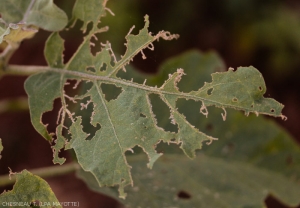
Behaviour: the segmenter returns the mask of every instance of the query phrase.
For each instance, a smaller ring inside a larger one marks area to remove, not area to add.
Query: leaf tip
[[[162,153],[158,153],[160,154],[155,154],[155,155],[149,158],[149,163],[147,163],[147,167],[150,169],[152,169],[154,163],[157,159],[163,155]]]

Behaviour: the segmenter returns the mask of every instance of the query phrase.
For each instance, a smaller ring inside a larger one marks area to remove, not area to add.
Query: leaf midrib
[[[66,78],[74,79],[79,78],[91,81],[97,80],[106,82],[110,84],[119,84],[132,87],[137,88],[154,93],[161,94],[166,94],[178,96],[182,98],[188,99],[192,99],[198,101],[205,101],[210,102],[209,106],[214,105],[218,107],[227,107],[239,110],[245,111],[246,113],[250,112],[254,112],[257,114],[263,114],[278,117],[285,117],[279,112],[276,114],[267,113],[269,112],[256,111],[251,108],[247,107],[241,107],[228,104],[221,103],[205,98],[181,92],[175,92],[175,93],[164,91],[160,88],[155,87],[147,86],[129,81],[118,78],[114,78],[92,74],[76,71],[50,67],[48,66],[25,66],[13,65],[9,65],[6,69],[7,74],[12,74],[31,75],[36,73],[51,72],[67,75]]]
[[[46,67],[42,69],[44,70],[42,71],[50,71],[58,73],[62,73],[68,75],[79,77],[82,79],[86,79],[92,81],[98,80],[107,82],[111,84],[119,84],[132,87],[137,88],[154,93],[160,94],[164,94],[173,95],[183,98],[197,100],[204,101],[212,103],[217,106],[218,105],[222,106],[223,107],[227,107],[239,110],[253,112],[255,111],[251,108],[244,107],[242,108],[238,106],[227,104],[221,103],[216,101],[201,97],[197,97],[197,96],[181,92],[171,92],[165,91],[160,88],[149,86],[143,85],[129,81],[124,80],[122,79],[96,75],[80,72],[71,70],[67,70],[58,68],[52,68]],[[257,113],[262,114],[275,116],[279,116],[281,115],[276,115],[265,113],[267,112],[259,112]]]

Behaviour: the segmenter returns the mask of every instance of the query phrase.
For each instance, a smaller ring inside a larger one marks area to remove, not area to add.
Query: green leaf
[[[26,12],[26,11],[30,4],[31,0],[24,0],[20,1],[16,0],[9,1],[11,0],[4,0],[1,2],[0,9],[0,13],[3,19],[8,23],[19,23],[23,18]]]
[[[165,153],[155,164],[152,171],[147,170],[144,164],[145,157],[136,155],[127,157],[129,164],[133,166],[132,171],[132,177],[135,185],[124,190],[129,194],[125,201],[119,199],[120,202],[130,207],[172,207],[245,207],[264,207],[264,202],[267,196],[271,195],[288,206],[296,206],[300,204],[299,194],[300,184],[300,149],[292,137],[275,123],[263,117],[257,117],[253,115],[246,117],[239,112],[228,110],[226,122],[222,118],[220,109],[208,108],[209,113],[208,118],[200,114],[195,114],[200,105],[191,100],[177,103],[179,111],[185,115],[188,121],[202,131],[221,139],[208,146],[204,146],[195,159],[191,161],[184,158],[179,149],[174,145],[159,145],[156,150]],[[187,91],[193,90],[209,79],[210,73],[219,70],[223,70],[223,65],[219,58],[213,53],[202,53],[195,51],[190,51],[165,62],[160,68],[165,69],[155,78],[148,77],[152,85],[161,84],[169,72],[185,64],[186,72],[192,72],[199,77],[199,81],[195,79],[182,78],[180,89]],[[115,188],[101,188],[97,186],[94,176],[88,172],[80,171],[77,175],[86,182],[91,189],[117,198],[118,194]],[[159,107],[160,117],[159,125],[164,128],[168,128],[169,122],[163,118],[168,112]],[[145,76],[129,70],[127,72],[141,82]]]
[[[257,168],[249,164],[230,161],[199,155],[194,161],[180,155],[169,155],[165,154],[154,166],[151,171],[144,165],[145,159],[144,155],[129,156],[128,160],[133,167],[132,174],[135,181],[134,186],[126,188],[128,195],[126,200],[119,199],[120,202],[129,207],[205,207],[224,208],[253,207],[265,207],[264,201],[269,194],[279,199],[285,204],[289,206],[297,206],[300,202],[299,196],[300,186],[291,181],[279,174],[269,171]],[[89,173],[81,170],[76,174],[82,179],[94,190],[98,192],[105,193],[117,199],[118,195],[117,192],[110,188],[100,188],[96,186],[95,178]]]
[[[60,37],[59,33],[52,33],[48,39],[46,43],[45,51],[44,52],[46,60],[49,66],[53,67],[54,68],[62,68],[64,67],[63,58],[64,44],[64,40]]]
[[[5,192],[0,195],[0,200],[1,206],[6,207],[28,207],[31,205],[39,205],[46,208],[58,207],[62,207],[49,186],[46,181],[45,181],[39,177],[32,174],[26,170],[24,170],[20,173],[16,173],[16,182],[12,191]]]
[[[64,158],[60,158],[58,154],[59,154],[60,150],[64,148],[65,144],[66,138],[64,138],[62,134],[63,128],[62,124],[61,126],[60,124],[57,128],[56,132],[57,138],[55,141],[55,145],[52,147],[53,151],[53,162],[54,164],[59,163],[61,165],[67,160]]]
[[[54,4],[52,0],[21,0],[23,1],[15,0],[2,0],[0,6],[0,12],[4,20],[8,23],[17,23],[21,22],[21,21],[27,25],[32,25],[51,31],[58,31],[63,29],[66,25],[68,20],[67,16],[64,11],[63,11]]]
[[[105,7],[106,1],[90,0],[77,0],[75,3],[73,10],[73,17],[76,22],[77,19],[83,21],[83,23],[84,23],[82,27],[83,31],[86,31],[88,23],[93,23],[93,30],[97,29],[97,24],[100,18],[106,15],[106,12],[107,8]]]
[[[204,146],[202,150],[209,156],[221,158],[227,160],[250,163],[258,167],[286,174],[289,177],[300,178],[300,154],[299,147],[288,133],[279,126],[263,117],[256,117],[253,115],[246,117],[239,112],[228,109],[226,121],[223,121],[221,114],[222,110],[210,107],[208,108],[209,114],[207,118],[200,114],[194,114],[200,108],[200,104],[193,101],[180,100],[177,105],[179,112],[183,113],[189,122],[201,131],[220,139],[209,146]],[[151,83],[153,85],[162,83],[162,81],[167,74],[174,69],[189,61],[190,66],[186,66],[185,70],[189,74],[194,73],[200,80],[188,79],[188,76],[182,79],[180,89],[184,91],[194,90],[195,86],[203,85],[204,81],[209,81],[208,77],[212,71],[219,70],[223,71],[223,67],[217,67],[219,61],[218,58],[213,59],[212,53],[203,54],[196,51],[191,51],[168,60],[159,68],[164,69]],[[160,118],[160,126],[164,128],[168,128],[169,122]],[[169,113],[160,108],[160,117],[164,116]],[[201,66],[205,66],[208,70],[193,70]],[[159,149],[162,151],[169,152],[169,149]],[[216,63],[215,66],[206,63]],[[196,60],[200,60],[197,64]]]
[[[53,106],[53,102],[55,99],[60,97],[64,79],[63,81],[61,74],[50,72],[45,72],[47,73],[42,73],[31,76],[26,80],[25,84],[25,88],[28,95],[30,113],[31,117],[31,121],[34,127],[43,137],[49,141],[52,141],[52,137],[48,132],[45,125],[42,122],[42,115],[43,113],[51,110]]]
[[[101,44],[101,51],[94,55],[90,52],[91,48],[91,40],[97,33],[107,30],[107,28],[98,29],[95,19],[101,17],[106,9],[105,5],[106,1],[102,1],[98,16],[91,11],[91,16],[82,17],[76,10],[81,8],[86,11],[88,3],[77,1],[74,12],[84,23],[84,28],[91,20],[94,25],[70,60],[61,69],[51,68],[46,72],[29,77],[25,84],[25,88],[28,93],[32,123],[39,133],[51,141],[52,137],[41,120],[43,112],[51,110],[54,99],[60,98],[62,106],[58,116],[57,139],[54,148],[54,162],[62,163],[64,159],[59,160],[58,153],[65,143],[65,148],[74,148],[78,161],[84,170],[91,172],[97,179],[100,186],[119,186],[120,197],[125,198],[123,190],[125,186],[133,183],[130,172],[130,168],[124,154],[136,146],[140,147],[147,153],[149,160],[148,167],[152,167],[155,161],[162,155],[155,151],[157,143],[164,142],[180,144],[180,148],[192,159],[195,155],[195,150],[200,149],[204,140],[210,143],[216,139],[200,131],[188,122],[183,114],[177,110],[177,102],[181,99],[191,99],[202,103],[201,111],[207,115],[206,106],[213,105],[222,108],[229,107],[242,110],[248,113],[252,112],[277,116],[281,116],[282,105],[271,99],[263,97],[265,85],[260,73],[252,67],[240,68],[235,72],[231,71],[220,73],[216,73],[212,75],[213,80],[196,91],[184,92],[178,89],[177,84],[185,73],[180,68],[168,78],[160,88],[148,86],[144,83],[140,84],[123,79],[117,75],[122,69],[126,71],[125,66],[140,52],[144,58],[143,50],[148,49],[154,50],[153,42],[161,38],[169,40],[179,37],[168,32],[162,31],[153,36],[148,30],[149,23],[148,16],[145,16],[145,27],[136,35],[131,34],[131,29],[126,38],[127,50],[119,61],[114,54],[110,43]],[[157,125],[156,117],[153,112],[151,98],[153,94],[158,96],[169,110],[169,116],[172,124],[177,125],[178,131],[167,131]],[[47,61],[51,66],[62,67],[62,46],[55,51],[50,44],[55,41],[63,42],[57,33],[49,37],[45,51]],[[88,91],[78,96],[73,97],[66,94],[63,86],[68,83],[68,79],[79,81],[89,82],[91,87]],[[100,127],[90,138],[90,132],[85,131],[86,126],[83,122],[79,112],[74,112],[68,107],[71,102],[76,103],[83,110],[91,106],[92,110],[89,126]],[[119,89],[120,93],[113,99],[108,99],[109,93],[104,91],[105,86]],[[66,140],[62,133],[64,126],[69,130],[71,139]],[[207,92],[210,88],[214,88],[210,96]],[[236,97],[240,100],[235,102],[231,101]],[[253,78],[256,82],[249,82]],[[197,78],[192,72],[192,77]],[[70,119],[71,125],[67,124]]]
[[[248,114],[249,112],[253,112],[257,114],[263,113],[269,115],[275,115],[279,116],[282,109],[283,105],[278,104],[274,99],[262,98],[266,91],[266,87],[261,74],[253,67],[239,67],[235,73],[232,68],[228,72],[220,73],[216,73],[212,75],[213,82],[207,83],[198,91],[192,93],[190,94],[202,97],[208,101],[204,101],[204,105],[208,106],[213,105],[221,107],[229,107],[238,109],[243,110]]]
[[[228,109],[226,120],[224,122],[221,115],[222,110],[210,107],[208,109],[209,114],[207,118],[200,114],[194,114],[200,108],[200,104],[193,101],[180,100],[177,105],[179,112],[183,113],[189,122],[201,131],[218,138],[218,141],[209,146],[204,146],[202,150],[205,151],[205,155],[242,162],[250,163],[259,167],[268,169],[286,174],[290,177],[294,177],[293,175],[300,175],[300,159],[299,145],[295,143],[292,137],[279,126],[263,117],[257,117],[253,115],[246,117],[241,113]],[[155,79],[150,79],[153,85],[162,83],[166,76],[174,69],[188,62],[191,66],[185,65],[185,71],[189,74],[193,74],[200,79],[191,79],[186,75],[179,84],[182,91],[187,91],[194,90],[196,85],[201,86],[205,81],[209,81],[210,73],[217,70],[223,71],[223,67],[218,67],[220,60],[211,53],[201,53],[197,51],[190,51],[178,56],[170,59],[163,63],[160,69],[164,69],[160,73]],[[160,118],[160,126],[167,129],[169,122]],[[164,116],[169,113],[160,108],[160,117]],[[195,68],[200,68],[201,65],[203,70],[195,70]],[[169,150],[160,150],[164,152]],[[136,76],[137,72],[132,76]],[[132,74],[134,72],[128,71]]]

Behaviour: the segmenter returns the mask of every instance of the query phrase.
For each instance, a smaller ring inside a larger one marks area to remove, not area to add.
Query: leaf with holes
[[[242,110],[247,114],[253,112],[256,114],[279,115],[283,107],[283,106],[279,104],[273,99],[267,98],[262,98],[266,91],[266,87],[261,74],[253,67],[239,67],[235,72],[230,68],[228,72],[218,73],[212,74],[212,83],[206,83],[200,90],[189,93],[194,96],[198,96],[202,97],[204,101],[203,106],[213,105],[224,108],[225,107],[229,107]],[[207,113],[206,109],[204,113]]]
[[[228,107],[243,110],[247,113],[251,112],[276,116],[281,116],[282,105],[272,99],[263,97],[265,85],[260,73],[252,67],[239,68],[236,72],[231,71],[212,74],[213,80],[196,91],[186,92],[180,91],[177,85],[184,74],[183,68],[176,71],[159,87],[147,86],[145,81],[142,85],[122,78],[117,75],[122,70],[126,71],[126,67],[137,54],[141,53],[143,58],[147,58],[142,51],[146,49],[154,50],[153,41],[160,39],[171,40],[179,36],[162,31],[153,36],[148,30],[149,23],[148,16],[145,16],[145,27],[136,35],[131,34],[133,27],[126,37],[126,44],[127,49],[119,61],[114,54],[110,42],[100,43],[102,49],[94,55],[90,52],[94,44],[90,39],[97,39],[96,34],[106,31],[108,27],[98,28],[99,18],[105,15],[106,11],[111,11],[105,7],[106,0],[99,3],[99,7],[92,7],[84,6],[88,2],[76,1],[73,13],[73,20],[80,19],[85,22],[82,30],[86,32],[87,24],[93,22],[92,27],[75,53],[67,63],[63,63],[63,49],[62,45],[53,48],[52,42],[64,43],[62,39],[58,33],[53,33],[47,41],[45,49],[45,56],[49,66],[48,71],[31,76],[26,80],[25,87],[29,97],[30,112],[33,125],[38,132],[51,142],[55,138],[53,149],[54,153],[54,162],[62,164],[65,159],[58,156],[60,150],[65,147],[66,149],[73,148],[80,164],[84,170],[91,172],[96,178],[100,186],[119,186],[120,197],[125,197],[124,187],[133,183],[130,172],[130,167],[127,162],[125,155],[126,151],[132,151],[132,147],[139,146],[147,153],[149,161],[148,167],[152,167],[154,162],[162,155],[156,152],[156,145],[160,142],[177,143],[189,158],[195,157],[195,150],[200,149],[204,140],[209,144],[216,139],[201,132],[187,121],[184,115],[177,110],[177,99],[191,99],[202,103],[200,111],[207,115],[206,106],[212,105],[224,109]],[[171,123],[178,126],[178,132],[168,131],[159,127],[152,109],[151,95],[157,95],[168,108]],[[56,130],[56,136],[48,132],[47,127],[42,121],[43,114],[52,109],[53,101],[58,98],[61,100],[61,109],[58,116],[58,126]],[[75,89],[80,81],[82,85],[90,84],[89,90],[77,96],[71,96],[65,92],[65,85],[70,84],[70,80],[76,80]],[[71,105],[80,106],[82,112],[88,108],[93,108],[89,124],[96,128],[95,132],[85,132],[86,127],[79,112],[73,111]],[[120,92],[114,97],[110,97],[108,92],[109,87]],[[64,129],[68,129],[69,135],[63,135]],[[212,87],[213,91],[209,94],[206,93]],[[81,15],[88,12],[89,16]],[[235,97],[240,100],[234,102]]]
[[[48,183],[39,177],[32,174],[26,170],[24,170],[20,173],[16,173],[16,182],[12,191],[3,192],[0,196],[0,200],[2,207],[20,207],[41,206],[47,208],[58,207],[62,207],[52,191]]]
[[[161,144],[157,146],[157,151],[164,152],[164,156],[154,164],[153,170],[149,171],[144,165],[145,157],[137,155],[129,156],[128,163],[133,166],[132,171],[133,178],[135,182],[133,187],[129,187],[125,189],[128,194],[126,200],[117,200],[128,207],[212,207],[216,208],[227,207],[265,207],[265,199],[271,195],[283,204],[294,207],[300,204],[299,192],[300,188],[300,148],[289,134],[276,123],[265,118],[252,115],[245,117],[242,113],[229,109],[226,121],[220,116],[223,110],[209,107],[209,114],[208,118],[196,112],[200,107],[198,102],[182,100],[177,103],[179,111],[186,116],[188,121],[204,132],[221,139],[209,146],[205,146],[199,153],[196,159],[192,161],[186,159],[177,146]],[[196,89],[210,79],[210,73],[217,71],[223,71],[224,67],[221,60],[214,53],[201,53],[197,51],[190,51],[172,58],[161,65],[162,70],[157,77],[147,77],[151,85],[161,84],[171,70],[185,64],[186,73],[193,72],[199,79],[189,79],[187,74],[179,84],[182,91],[188,91]],[[92,190],[109,195],[117,199],[118,194],[116,188],[102,188],[98,187],[92,174],[81,170],[76,174],[84,180]],[[164,128],[169,128],[170,123],[161,116],[166,116],[169,112],[160,107],[159,109],[160,117],[158,117],[159,125]],[[140,81],[144,80],[145,76],[133,71],[126,72]],[[140,150],[136,147],[135,154]]]

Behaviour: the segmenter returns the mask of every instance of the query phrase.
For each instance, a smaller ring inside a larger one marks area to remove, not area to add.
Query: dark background
[[[180,34],[180,38],[176,41],[164,41],[156,42],[154,51],[144,51],[148,59],[144,60],[138,54],[133,63],[138,69],[148,73],[155,73],[162,62],[166,59],[190,49],[197,49],[205,52],[213,50],[219,53],[228,67],[253,66],[260,70],[265,79],[268,90],[265,96],[274,98],[285,105],[283,112],[288,118],[287,122],[274,119],[290,132],[299,143],[300,141],[299,115],[300,93],[300,1],[296,0],[281,1],[277,0],[228,0],[224,1],[212,0],[185,1],[181,0],[146,0],[142,1],[134,0],[110,0],[107,5],[117,16],[108,15],[101,19],[101,26],[109,25],[111,30],[98,36],[101,42],[109,40],[115,53],[121,54],[125,53],[124,38],[133,24],[137,27],[133,31],[134,35],[144,26],[144,14],[150,15],[150,30],[154,34],[161,30],[164,30]],[[52,151],[48,143],[35,131],[31,125],[28,111],[20,111],[16,112],[5,112],[0,114],[0,135],[4,148],[0,162],[0,174],[7,174],[9,166],[15,173],[25,169],[52,166]],[[79,180],[72,174],[60,177],[47,179],[50,185],[60,201],[80,201],[80,207],[113,207],[118,204],[110,199],[88,190],[84,183]],[[42,30],[33,39],[25,40],[11,59],[10,63],[24,65],[47,65],[43,56],[44,43],[50,33]],[[26,96],[23,85],[26,77],[12,76],[5,76],[0,81],[0,100]],[[69,59],[82,39],[82,34],[79,30],[82,25],[79,21],[74,28],[61,34],[66,40],[65,62]],[[74,1],[57,1],[56,4],[62,8],[71,16],[71,9]],[[285,207],[270,196],[267,200],[268,207]],[[56,119],[50,113],[43,117],[43,121],[55,123]],[[10,190],[11,186],[4,188]],[[4,190],[1,186],[0,193]],[[68,157],[67,153],[62,153]]]

